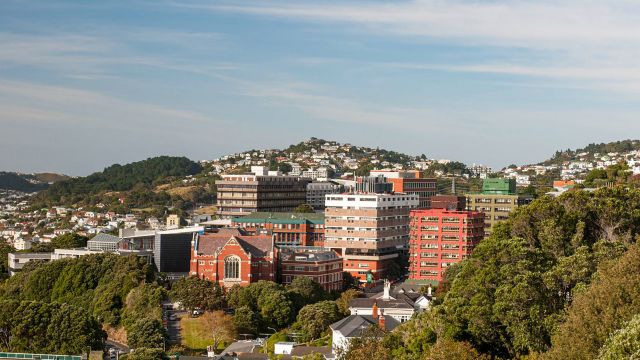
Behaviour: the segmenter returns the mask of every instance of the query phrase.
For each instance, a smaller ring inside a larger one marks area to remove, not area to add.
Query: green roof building
[[[274,236],[274,241],[276,245],[315,246],[324,246],[324,228],[325,218],[324,213],[301,213],[259,212],[255,212],[245,216],[232,218],[232,226],[241,227],[253,234],[268,234]]]

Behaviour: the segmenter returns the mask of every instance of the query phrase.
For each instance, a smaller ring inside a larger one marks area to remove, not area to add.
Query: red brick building
[[[452,211],[444,209],[429,209],[427,210],[413,210],[410,214],[410,234],[409,241],[410,245],[409,278],[413,280],[436,282],[441,281],[446,268],[450,265],[461,261],[470,255],[473,249],[484,237],[484,213],[472,211]]]
[[[281,283],[285,285],[289,284],[298,276],[308,277],[319,283],[326,291],[338,291],[342,289],[343,279],[343,273],[342,259],[336,252],[332,250],[314,247],[283,247],[278,249],[278,257],[279,279]]]
[[[275,245],[296,246],[323,246],[324,242],[324,214],[312,213],[280,213],[256,212],[243,217],[236,217],[232,219],[232,226],[242,227],[248,232],[252,234],[260,234],[273,235],[274,239]]]
[[[242,287],[261,280],[276,281],[275,251],[272,237],[265,235],[248,235],[240,229],[221,229],[217,232],[198,236],[192,246],[192,250],[190,266],[190,275],[195,276],[217,282],[222,286],[229,287],[239,283]]]

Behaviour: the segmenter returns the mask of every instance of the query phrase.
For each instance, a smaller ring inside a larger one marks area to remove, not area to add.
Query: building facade
[[[254,212],[291,212],[298,206],[306,202],[307,190],[307,185],[311,180],[297,176],[263,175],[247,174],[249,175],[223,175],[221,180],[216,181],[217,191],[217,199],[218,217],[229,218],[236,216],[245,216]]]
[[[371,171],[370,176],[383,176],[386,182],[392,183],[392,191],[398,193],[403,193],[415,195],[419,196],[419,201],[418,208],[422,209],[431,207],[431,197],[436,196],[436,179],[430,178],[423,178],[421,172],[416,170],[409,170],[391,171],[380,170],[376,171]]]
[[[428,282],[440,282],[447,267],[464,259],[470,255],[473,249],[484,237],[484,214],[473,211],[461,211],[441,209],[424,209],[410,211],[410,242],[409,279]]]
[[[225,287],[230,287],[234,285],[246,286],[254,282],[261,280],[276,281],[276,273],[274,245],[271,236],[263,235],[247,235],[239,229],[221,229],[216,233],[205,234],[197,237],[193,244],[189,271],[190,275],[216,282]]]
[[[343,280],[343,267],[342,260],[335,251],[326,249],[319,247],[278,247],[277,250],[279,282],[285,285],[289,284],[297,277],[308,277],[320,284],[327,291],[338,291],[342,290]]]
[[[315,211],[319,212],[323,212],[325,207],[325,195],[331,194],[340,193],[342,189],[342,186],[336,183],[328,181],[322,182],[312,182],[307,185],[306,203],[310,205]]]
[[[267,235],[273,235],[275,245],[298,246],[323,246],[324,242],[324,214],[310,213],[274,213],[256,212],[243,217],[234,217],[231,223],[232,227],[243,227],[249,234],[256,235],[262,234]]]
[[[418,205],[418,199],[417,195],[401,194],[335,194],[326,196],[325,223],[325,247],[335,250],[343,259],[343,270],[361,281],[384,279],[393,261],[398,261],[399,255],[408,249],[409,227],[409,211]]]
[[[517,207],[525,205],[532,201],[532,197],[517,194],[515,179],[485,179],[483,182],[483,189],[481,193],[474,193],[466,194],[466,202],[467,210],[481,212],[485,215],[485,236],[490,236],[494,225],[501,221],[506,220],[509,216]]]

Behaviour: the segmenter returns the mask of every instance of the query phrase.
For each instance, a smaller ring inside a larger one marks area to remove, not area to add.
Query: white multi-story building
[[[377,280],[385,277],[391,263],[397,259],[400,253],[406,251],[408,247],[409,227],[409,211],[419,205],[419,196],[400,193],[371,194],[340,194],[326,195],[325,206],[325,246],[338,252],[343,258],[343,270],[362,281]]]

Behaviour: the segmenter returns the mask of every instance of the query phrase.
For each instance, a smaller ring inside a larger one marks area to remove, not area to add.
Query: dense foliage
[[[73,354],[81,354],[86,352],[87,348],[100,349],[106,336],[98,322],[86,311],[82,308],[65,304],[34,301],[0,300],[0,350],[10,352],[54,353]]]
[[[93,196],[109,192],[129,191],[139,189],[150,190],[150,187],[165,183],[176,177],[182,177],[199,173],[202,169],[200,165],[184,157],[177,157],[162,156],[124,165],[116,164],[106,168],[101,172],[97,172],[86,177],[81,177],[55,183],[39,196],[39,201],[48,204],[74,204],[82,201],[87,202]],[[136,196],[156,197],[153,191],[136,191]],[[165,193],[158,196],[169,196]]]
[[[640,312],[640,253],[635,245],[640,231],[640,190],[617,187],[593,192],[571,191],[558,198],[544,197],[518,210],[475,248],[472,256],[447,272],[446,280],[437,294],[442,302],[431,311],[419,315],[389,334],[381,334],[376,346],[366,341],[359,347],[353,347],[347,354],[367,354],[371,348],[383,358],[404,359],[442,358],[439,354],[465,352],[466,347],[473,350],[471,358],[487,356],[503,358],[522,358],[528,356],[555,359],[593,359],[611,336]],[[346,359],[363,358],[346,355]]]
[[[174,301],[179,302],[186,309],[191,310],[198,308],[205,310],[219,310],[223,308],[224,302],[224,292],[218,283],[203,279],[196,276],[190,276],[176,281],[171,288],[171,296]]]
[[[0,172],[0,189],[7,190],[13,190],[25,192],[34,192],[46,189],[50,185],[47,183],[41,183],[36,181],[32,176],[28,175],[24,175],[11,172]]]
[[[134,256],[122,256],[111,254],[96,254],[73,259],[64,259],[46,263],[28,263],[22,271],[7,280],[0,288],[0,299],[20,301],[34,301],[45,304],[54,304],[61,303],[83,310],[92,315],[100,323],[113,327],[123,326],[128,333],[131,347],[157,347],[166,335],[162,323],[161,303],[166,296],[166,291],[155,283],[156,275],[153,266],[147,264],[145,259]]]

